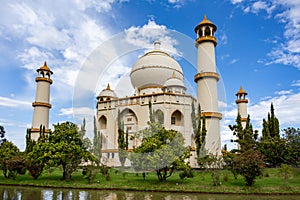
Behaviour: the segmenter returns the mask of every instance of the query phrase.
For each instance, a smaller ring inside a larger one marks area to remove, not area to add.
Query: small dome
[[[236,94],[236,96],[242,94],[248,95],[246,94],[248,93],[244,90],[243,89],[241,85],[239,90]]]
[[[41,66],[38,70],[37,68],[37,72],[41,71],[41,70],[45,71],[49,71],[52,75],[53,73],[47,65],[46,61],[45,61],[43,66]]]
[[[171,78],[170,78],[165,82],[164,87],[180,87],[185,89],[185,88],[184,84],[182,80],[176,77],[176,76],[174,72]]]
[[[197,30],[201,28],[199,27],[205,26],[203,25],[208,25],[213,27],[214,33],[217,29],[217,28],[215,24],[213,24],[209,19],[208,21],[205,14],[204,17],[202,21],[195,27],[195,31],[197,34]]]
[[[160,42],[154,42],[155,49],[147,53],[137,60],[133,67],[131,71],[130,78],[131,76],[131,82],[134,88],[141,89],[149,88],[154,87],[163,87],[164,84],[172,74],[175,71],[176,76],[183,79],[183,72],[181,67],[178,62],[174,59],[167,53],[161,50],[160,49]]]
[[[106,89],[103,89],[99,94],[97,97],[98,100],[100,98],[103,97],[118,98],[116,94],[113,90],[110,89],[110,85],[108,84]]]

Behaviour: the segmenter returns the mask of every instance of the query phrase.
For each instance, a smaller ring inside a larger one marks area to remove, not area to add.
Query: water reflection
[[[94,190],[84,190],[56,189],[42,188],[22,187],[0,186],[0,199],[7,200],[201,200],[251,200],[260,199],[265,200],[269,199],[274,200],[293,200],[299,199],[299,196],[294,196],[290,195],[284,196],[270,196],[262,195],[264,196],[250,195],[233,195],[193,194],[170,193],[152,192],[136,192],[116,191]]]

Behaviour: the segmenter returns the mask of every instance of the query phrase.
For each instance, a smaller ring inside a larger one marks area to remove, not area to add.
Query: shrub
[[[247,186],[252,186],[255,182],[256,177],[262,175],[262,171],[264,166],[264,162],[262,156],[259,152],[252,149],[249,150],[241,154],[237,157],[234,160],[235,165],[241,175],[244,176],[245,180]]]

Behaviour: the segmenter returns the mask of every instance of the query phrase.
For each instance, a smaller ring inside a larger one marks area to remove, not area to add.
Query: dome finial
[[[173,71],[172,76],[172,78],[177,78],[175,72],[176,71]]]
[[[160,50],[161,43],[157,40],[154,42],[154,49],[156,50]]]
[[[109,83],[108,82],[106,89],[107,90],[111,90],[110,87]]]
[[[207,20],[206,14],[204,14],[204,16],[203,20]]]
[[[47,65],[46,61],[44,61],[44,65],[42,66],[47,67]]]

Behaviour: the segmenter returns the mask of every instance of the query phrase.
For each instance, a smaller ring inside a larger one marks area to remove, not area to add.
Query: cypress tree
[[[279,121],[275,115],[275,110],[272,102],[271,105],[270,112],[268,114],[268,120],[263,119],[263,127],[262,132],[263,140],[269,140],[271,138],[280,138],[280,134]]]

